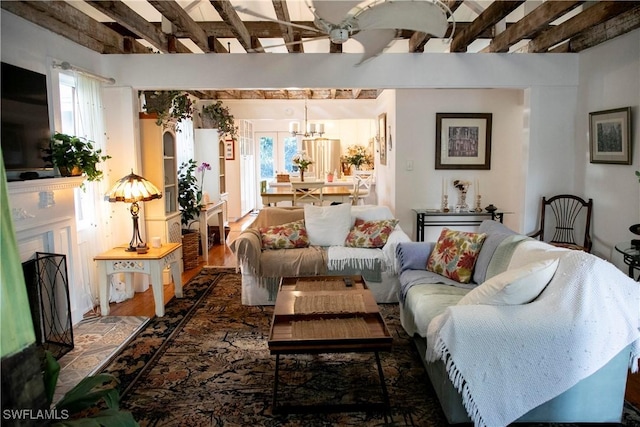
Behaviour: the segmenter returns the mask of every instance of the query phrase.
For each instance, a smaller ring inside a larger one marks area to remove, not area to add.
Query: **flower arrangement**
[[[300,151],[294,155],[292,159],[292,163],[297,166],[300,171],[300,175],[301,181],[304,181],[304,173],[313,162],[312,158],[304,151]]]
[[[471,185],[471,182],[466,180],[453,180],[453,185],[458,191],[466,193]]]
[[[181,211],[181,223],[188,228],[191,222],[198,219],[202,204],[202,185],[206,170],[211,170],[211,165],[203,161],[199,167],[196,162],[192,159],[187,162],[183,162],[180,166],[178,172],[178,200]],[[200,184],[198,186],[198,181],[194,172],[201,172]]]
[[[455,208],[456,212],[467,211],[469,210],[469,206],[466,201],[466,196],[468,189],[471,185],[471,182],[466,180],[453,180],[453,186],[459,191],[458,203]]]
[[[344,158],[345,161],[350,164],[355,166],[357,170],[363,165],[372,165],[373,161],[371,153],[367,149],[367,148],[361,145],[352,145],[347,148],[347,154]]]

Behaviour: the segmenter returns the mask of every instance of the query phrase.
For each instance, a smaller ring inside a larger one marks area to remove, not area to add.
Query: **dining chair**
[[[369,196],[374,176],[374,172],[369,170],[367,171],[360,171],[356,170],[353,175],[353,188],[351,194],[352,204],[356,205],[361,203],[364,204],[364,200]]]
[[[323,189],[325,185],[324,181],[306,182],[301,181],[297,182],[291,182],[291,185],[293,193],[293,206],[296,206],[300,204],[307,203],[322,205],[323,203]]]
[[[591,198],[587,201],[575,195],[561,194],[549,198],[543,197],[541,206],[540,227],[535,233],[528,235],[531,237],[538,238],[555,246],[586,251],[591,252],[592,242],[590,234],[590,230],[593,202]],[[552,215],[546,216],[548,210]],[[547,240],[545,240],[545,232],[547,232]]]

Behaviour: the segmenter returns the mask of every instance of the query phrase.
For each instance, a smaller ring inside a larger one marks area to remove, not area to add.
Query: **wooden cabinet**
[[[173,126],[157,126],[156,121],[156,115],[140,113],[140,137],[142,160],[142,176],[158,187],[162,192],[164,196],[160,199],[144,202],[144,216],[147,242],[153,236],[160,236],[163,242],[181,242],[181,221],[178,202],[178,190],[175,130]]]

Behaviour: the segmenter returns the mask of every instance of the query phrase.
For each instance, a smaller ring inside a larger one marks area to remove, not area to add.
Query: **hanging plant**
[[[143,107],[147,113],[153,113],[157,114],[157,118],[156,123],[158,126],[163,125],[174,119],[178,122],[189,119],[193,116],[193,104],[187,93],[176,91],[145,91],[145,104]]]
[[[229,107],[223,106],[222,101],[217,101],[216,103],[203,106],[200,113],[199,112],[204,128],[218,129],[221,136],[226,134],[231,136],[233,140],[237,140],[237,132],[238,128],[235,126],[234,117],[229,111]]]

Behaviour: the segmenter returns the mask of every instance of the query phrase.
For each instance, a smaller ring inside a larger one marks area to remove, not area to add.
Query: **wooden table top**
[[[392,339],[373,295],[360,276],[348,276],[353,284],[348,288],[344,283],[344,276],[312,276],[314,277],[284,278],[279,290],[275,305],[268,345],[272,354],[284,354],[376,351],[387,351],[391,349]],[[300,335],[300,322],[328,324],[332,323],[342,327],[339,322],[351,322],[355,319],[362,328],[362,333],[352,331],[345,337],[329,334],[320,336],[305,332]],[[358,310],[350,311],[338,307],[335,311],[324,311],[321,304],[329,300],[344,306],[346,300],[360,302]],[[300,311],[300,302],[310,300],[319,303],[317,311],[296,312],[296,306]],[[299,332],[295,337],[294,327]]]
[[[123,260],[132,259],[155,260],[161,259],[183,245],[180,243],[165,243],[159,248],[150,247],[147,253],[143,254],[139,254],[136,252],[129,252],[125,250],[130,246],[127,245],[113,248],[105,252],[94,257],[94,260]]]

